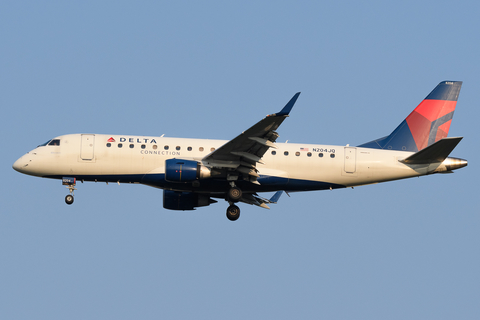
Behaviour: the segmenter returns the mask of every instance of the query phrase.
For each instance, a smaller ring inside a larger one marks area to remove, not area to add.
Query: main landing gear
[[[227,218],[231,221],[235,221],[239,218],[240,214],[240,208],[237,206],[233,204],[237,202],[242,198],[242,191],[240,188],[236,187],[234,183],[232,183],[230,188],[227,193],[227,199],[225,199],[229,202],[230,206],[227,209],[226,214]]]
[[[242,195],[242,190],[237,187],[233,186],[235,187],[231,187],[228,192],[228,200],[232,202],[237,202],[241,199]]]
[[[240,210],[238,206],[231,204],[227,209],[226,214],[227,218],[231,221],[235,221],[239,218],[240,214]]]
[[[63,178],[62,180],[62,184],[67,186],[65,187],[68,189],[69,189],[70,194],[68,194],[65,198],[65,200],[66,204],[71,205],[74,201],[74,190],[78,190],[75,187],[76,183],[76,179],[74,178]]]

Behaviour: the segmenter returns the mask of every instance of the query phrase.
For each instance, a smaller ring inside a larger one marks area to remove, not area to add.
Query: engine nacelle
[[[191,192],[181,192],[166,190],[164,190],[163,195],[163,204],[164,208],[172,210],[193,210],[197,207],[207,206],[217,201],[210,199],[210,197],[205,195]]]
[[[202,179],[209,178],[211,175],[210,170],[204,166],[199,162],[191,160],[175,159],[168,159],[165,163],[165,180],[172,182],[190,182],[194,181],[198,179]]]

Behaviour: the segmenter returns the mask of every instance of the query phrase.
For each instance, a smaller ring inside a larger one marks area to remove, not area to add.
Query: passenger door
[[[356,169],[356,148],[354,147],[345,147],[344,158],[344,171],[347,173],[355,173]]]
[[[94,158],[94,145],[95,135],[91,134],[82,134],[81,137],[81,143],[80,158],[83,160],[93,160]]]

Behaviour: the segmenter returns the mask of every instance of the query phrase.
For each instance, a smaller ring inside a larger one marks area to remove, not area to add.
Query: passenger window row
[[[318,153],[318,157],[322,158],[325,155],[322,153]],[[278,153],[274,150],[270,152],[272,155],[276,155]],[[301,154],[301,152],[297,151],[296,153],[295,151],[295,156],[300,156]],[[330,158],[335,158],[335,154],[334,153],[330,153]],[[312,152],[308,152],[306,155],[309,157],[312,157]],[[284,155],[287,156],[289,155],[289,151],[284,151]]]
[[[122,149],[123,145],[123,144],[118,142],[117,147]],[[312,157],[312,152],[308,152],[306,153],[307,157]],[[179,151],[181,150],[181,146],[177,146],[176,145],[175,150]],[[156,150],[159,147],[156,145],[152,145],[152,149]],[[325,155],[322,153],[318,153],[318,157],[322,158]],[[169,150],[169,145],[165,145],[163,150]],[[278,153],[274,150],[270,152],[272,155],[276,155]],[[330,158],[335,158],[335,154],[334,153],[330,153]],[[129,148],[135,148],[135,144],[129,144]],[[190,145],[188,148],[187,146],[187,151],[192,151],[193,149]],[[297,151],[296,153],[295,151],[295,156],[300,156],[301,152]],[[142,144],[143,145],[140,145],[141,149],[146,149],[146,145]],[[199,147],[199,151],[202,152],[204,151],[204,147]],[[284,155],[287,156],[289,155],[289,151],[284,151]],[[106,144],[107,148],[112,146],[111,142]],[[215,149],[213,146],[210,150],[212,153]]]
[[[175,149],[176,151],[180,151],[181,150],[181,146],[176,146]],[[129,144],[128,147],[133,149],[134,147],[135,149],[135,144]],[[118,143],[117,146],[119,148],[123,148],[123,144],[122,143]],[[139,146],[142,149],[146,149],[146,146],[147,145],[143,144]],[[169,150],[170,146],[169,145],[165,145],[164,148],[164,150]],[[152,145],[152,149],[156,150],[159,147],[156,145]],[[192,151],[193,149],[190,145],[188,148],[187,146],[187,151]],[[108,147],[112,147],[112,142],[111,144],[110,142],[105,145]],[[199,147],[199,151],[202,152],[204,151],[204,147]],[[216,148],[212,147],[211,146],[210,150],[212,153],[215,149]]]

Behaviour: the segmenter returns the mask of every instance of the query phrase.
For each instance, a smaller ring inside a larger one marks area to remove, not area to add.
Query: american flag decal
[[[309,149],[307,148],[300,148],[300,151],[309,151]]]

